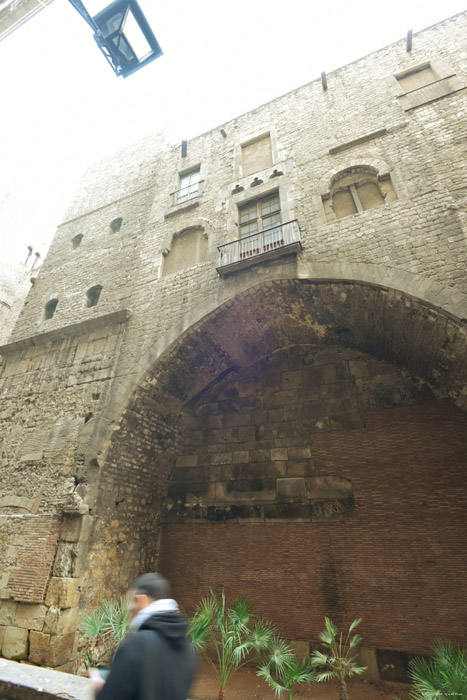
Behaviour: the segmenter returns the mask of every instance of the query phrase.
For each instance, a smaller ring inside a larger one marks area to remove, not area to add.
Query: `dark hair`
[[[153,599],[156,600],[170,597],[171,591],[169,582],[164,577],[157,573],[146,573],[138,578],[131,587],[135,594],[144,594]]]

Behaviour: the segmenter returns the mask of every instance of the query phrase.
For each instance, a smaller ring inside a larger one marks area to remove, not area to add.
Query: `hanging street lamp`
[[[117,76],[127,77],[160,56],[163,52],[142,11],[136,0],[115,0],[93,17],[89,13],[81,0],[68,0],[92,28],[96,42]]]

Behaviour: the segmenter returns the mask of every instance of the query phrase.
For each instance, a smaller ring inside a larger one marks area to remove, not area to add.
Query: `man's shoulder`
[[[146,648],[149,643],[157,644],[156,635],[150,631],[139,630],[129,635],[120,645],[117,650],[115,657],[116,660],[123,657],[127,658],[130,657],[138,657],[142,649]]]
[[[122,647],[130,652],[136,652],[149,646],[158,646],[161,642],[161,637],[156,631],[149,629],[139,629],[131,634],[123,643]]]

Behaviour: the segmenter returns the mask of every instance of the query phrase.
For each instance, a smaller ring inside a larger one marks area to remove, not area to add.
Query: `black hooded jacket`
[[[178,612],[154,613],[143,623],[140,628],[126,639],[117,650],[108,678],[98,696],[98,700],[186,700],[195,669],[195,656],[187,636],[187,622]]]

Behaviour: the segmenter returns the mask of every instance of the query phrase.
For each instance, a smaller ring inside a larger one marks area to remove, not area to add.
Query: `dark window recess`
[[[84,236],[82,235],[84,234],[77,234],[77,235],[73,237],[71,241],[72,245],[72,248],[75,249],[79,247],[81,243]]]
[[[91,307],[96,306],[99,300],[102,289],[102,285],[96,285],[88,290],[86,293],[86,306]]]
[[[51,299],[50,301],[46,303],[44,313],[44,320],[48,320],[52,318],[55,312],[56,308],[58,304],[58,299]]]
[[[380,679],[385,681],[410,684],[411,682],[409,675],[409,662],[414,658],[420,656],[402,651],[380,649],[376,649],[377,662]]]
[[[110,224],[110,231],[113,233],[120,231],[122,225],[123,219],[121,217],[114,219]]]

